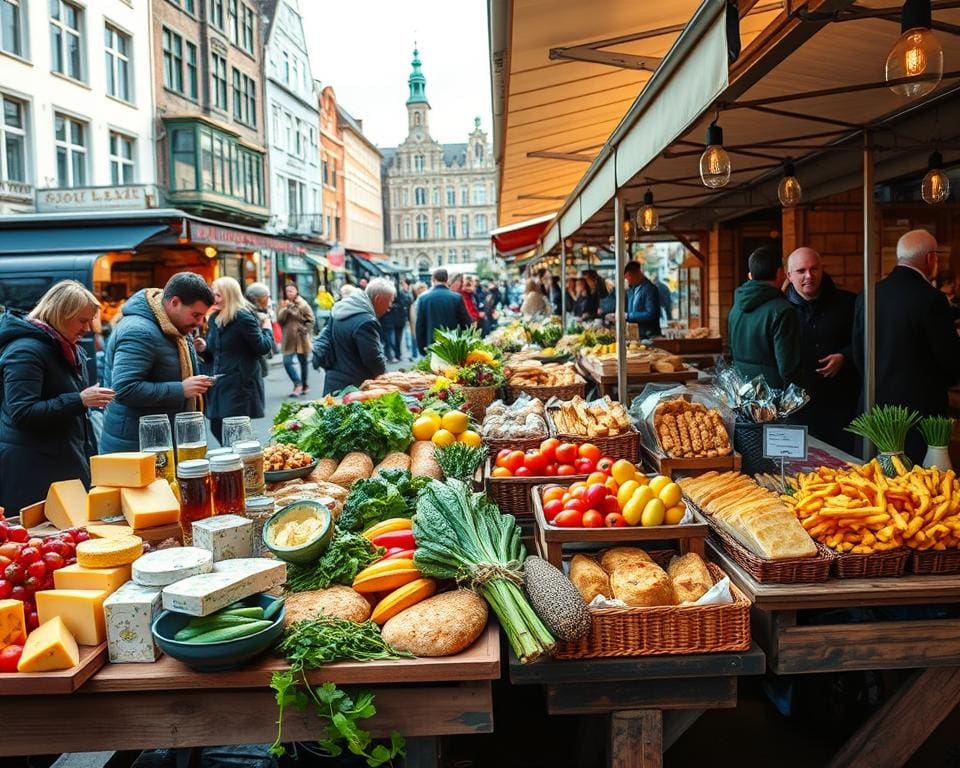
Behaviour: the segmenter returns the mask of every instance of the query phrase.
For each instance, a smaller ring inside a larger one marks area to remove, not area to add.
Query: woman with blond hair
[[[0,504],[8,515],[17,514],[21,508],[45,498],[50,484],[56,481],[77,478],[90,487],[89,457],[98,452],[88,409],[104,407],[113,399],[113,391],[88,382],[86,356],[78,342],[89,332],[101,305],[96,297],[78,281],[64,280],[51,287],[27,317],[10,311],[0,316]]]
[[[523,301],[520,310],[525,319],[531,319],[538,316],[551,315],[551,308],[545,296],[541,291],[536,279],[527,279]]]
[[[265,405],[264,383],[260,371],[259,359],[273,349],[272,327],[268,316],[258,316],[254,307],[245,300],[238,281],[226,275],[214,281],[211,287],[215,301],[209,318],[204,359],[212,365],[212,374],[223,374],[206,393],[207,406],[206,411],[214,436],[222,445],[222,422],[225,417],[234,416],[263,417]]]

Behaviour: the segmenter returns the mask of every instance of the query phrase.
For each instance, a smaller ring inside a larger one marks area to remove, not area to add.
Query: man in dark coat
[[[324,395],[351,386],[359,387],[364,381],[382,375],[386,370],[386,362],[380,331],[380,319],[388,310],[396,297],[396,289],[392,282],[385,278],[375,278],[369,282],[364,291],[355,291],[332,306],[330,321],[315,341],[313,349],[313,364],[316,369],[325,368]]]
[[[144,415],[166,413],[172,422],[176,413],[200,408],[200,399],[215,381],[209,376],[201,375],[197,353],[205,350],[205,341],[191,337],[193,330],[200,328],[214,300],[212,292],[200,275],[183,271],[171,277],[164,289],[144,289],[134,294],[123,306],[121,319],[108,342],[105,362],[116,397],[107,408],[100,444],[101,453],[139,451],[139,418]]]
[[[837,288],[829,275],[823,272],[820,255],[811,248],[801,247],[792,252],[787,260],[787,276],[790,282],[786,296],[798,313],[801,335],[801,381],[811,400],[798,415],[797,421],[808,426],[810,434],[850,454],[854,449],[853,435],[844,429],[855,416],[860,388],[860,378],[853,364],[851,343],[856,297],[854,293]]]
[[[748,259],[749,280],[736,289],[734,303],[728,318],[728,338],[735,368],[748,380],[762,374],[769,386],[778,389],[799,381],[801,354],[800,325],[796,311],[780,290],[784,278],[781,253],[774,246],[763,246],[752,253]]]
[[[395,298],[386,313],[380,318],[381,336],[387,362],[399,362],[402,357],[402,351],[403,331],[406,325],[410,306],[412,299],[408,292],[401,290],[396,293]]]
[[[637,324],[640,338],[652,338],[661,334],[660,320],[661,316],[660,295],[656,285],[645,276],[639,262],[631,261],[624,267],[624,275],[627,286],[626,311],[625,317],[627,322]]]
[[[447,287],[448,274],[446,269],[440,268],[435,270],[432,277],[433,287],[418,298],[416,317],[416,343],[421,354],[426,354],[426,347],[433,343],[435,330],[439,328],[450,329],[465,329],[470,327],[472,323],[461,295]]]
[[[901,237],[897,245],[897,265],[890,274],[876,284],[875,399],[876,404],[901,405],[925,415],[948,415],[948,389],[960,379],[960,342],[953,325],[947,298],[930,283],[938,271],[937,243],[935,238],[924,230],[912,230]],[[862,294],[856,304],[853,339],[853,356],[859,372],[864,370],[864,310]],[[906,452],[914,462],[922,461],[925,451],[923,439],[915,429],[907,437]]]

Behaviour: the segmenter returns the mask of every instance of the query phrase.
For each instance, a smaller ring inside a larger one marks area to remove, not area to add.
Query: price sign
[[[800,425],[768,425],[763,427],[763,457],[769,459],[794,459],[805,460],[807,456],[807,427]]]

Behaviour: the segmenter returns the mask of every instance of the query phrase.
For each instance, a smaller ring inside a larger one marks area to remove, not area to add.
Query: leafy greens
[[[390,393],[379,398],[346,404],[336,404],[317,408],[315,413],[305,420],[299,432],[297,444],[300,449],[316,457],[341,459],[345,454],[354,451],[366,452],[377,464],[390,452],[406,450],[412,440],[411,429],[414,418],[407,405],[399,393]]]
[[[425,477],[412,477],[409,471],[400,469],[382,470],[372,478],[357,480],[351,488],[345,501],[338,525],[345,530],[362,531],[383,520],[398,517],[412,517],[417,507],[417,499],[421,490],[430,480]]]
[[[338,525],[335,529],[334,537],[317,563],[309,564],[288,563],[286,589],[291,592],[311,591],[325,589],[333,584],[351,585],[358,572],[378,560],[385,552],[384,548],[375,546],[361,535],[344,530]]]

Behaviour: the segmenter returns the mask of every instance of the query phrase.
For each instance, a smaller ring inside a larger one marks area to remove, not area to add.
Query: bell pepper
[[[414,555],[414,550],[412,549],[405,550],[397,548],[388,550],[387,554],[381,560],[397,559],[412,559]]]
[[[376,546],[388,548],[401,547],[405,549],[414,549],[416,545],[412,530],[396,530],[380,534],[373,538],[372,543]]]

